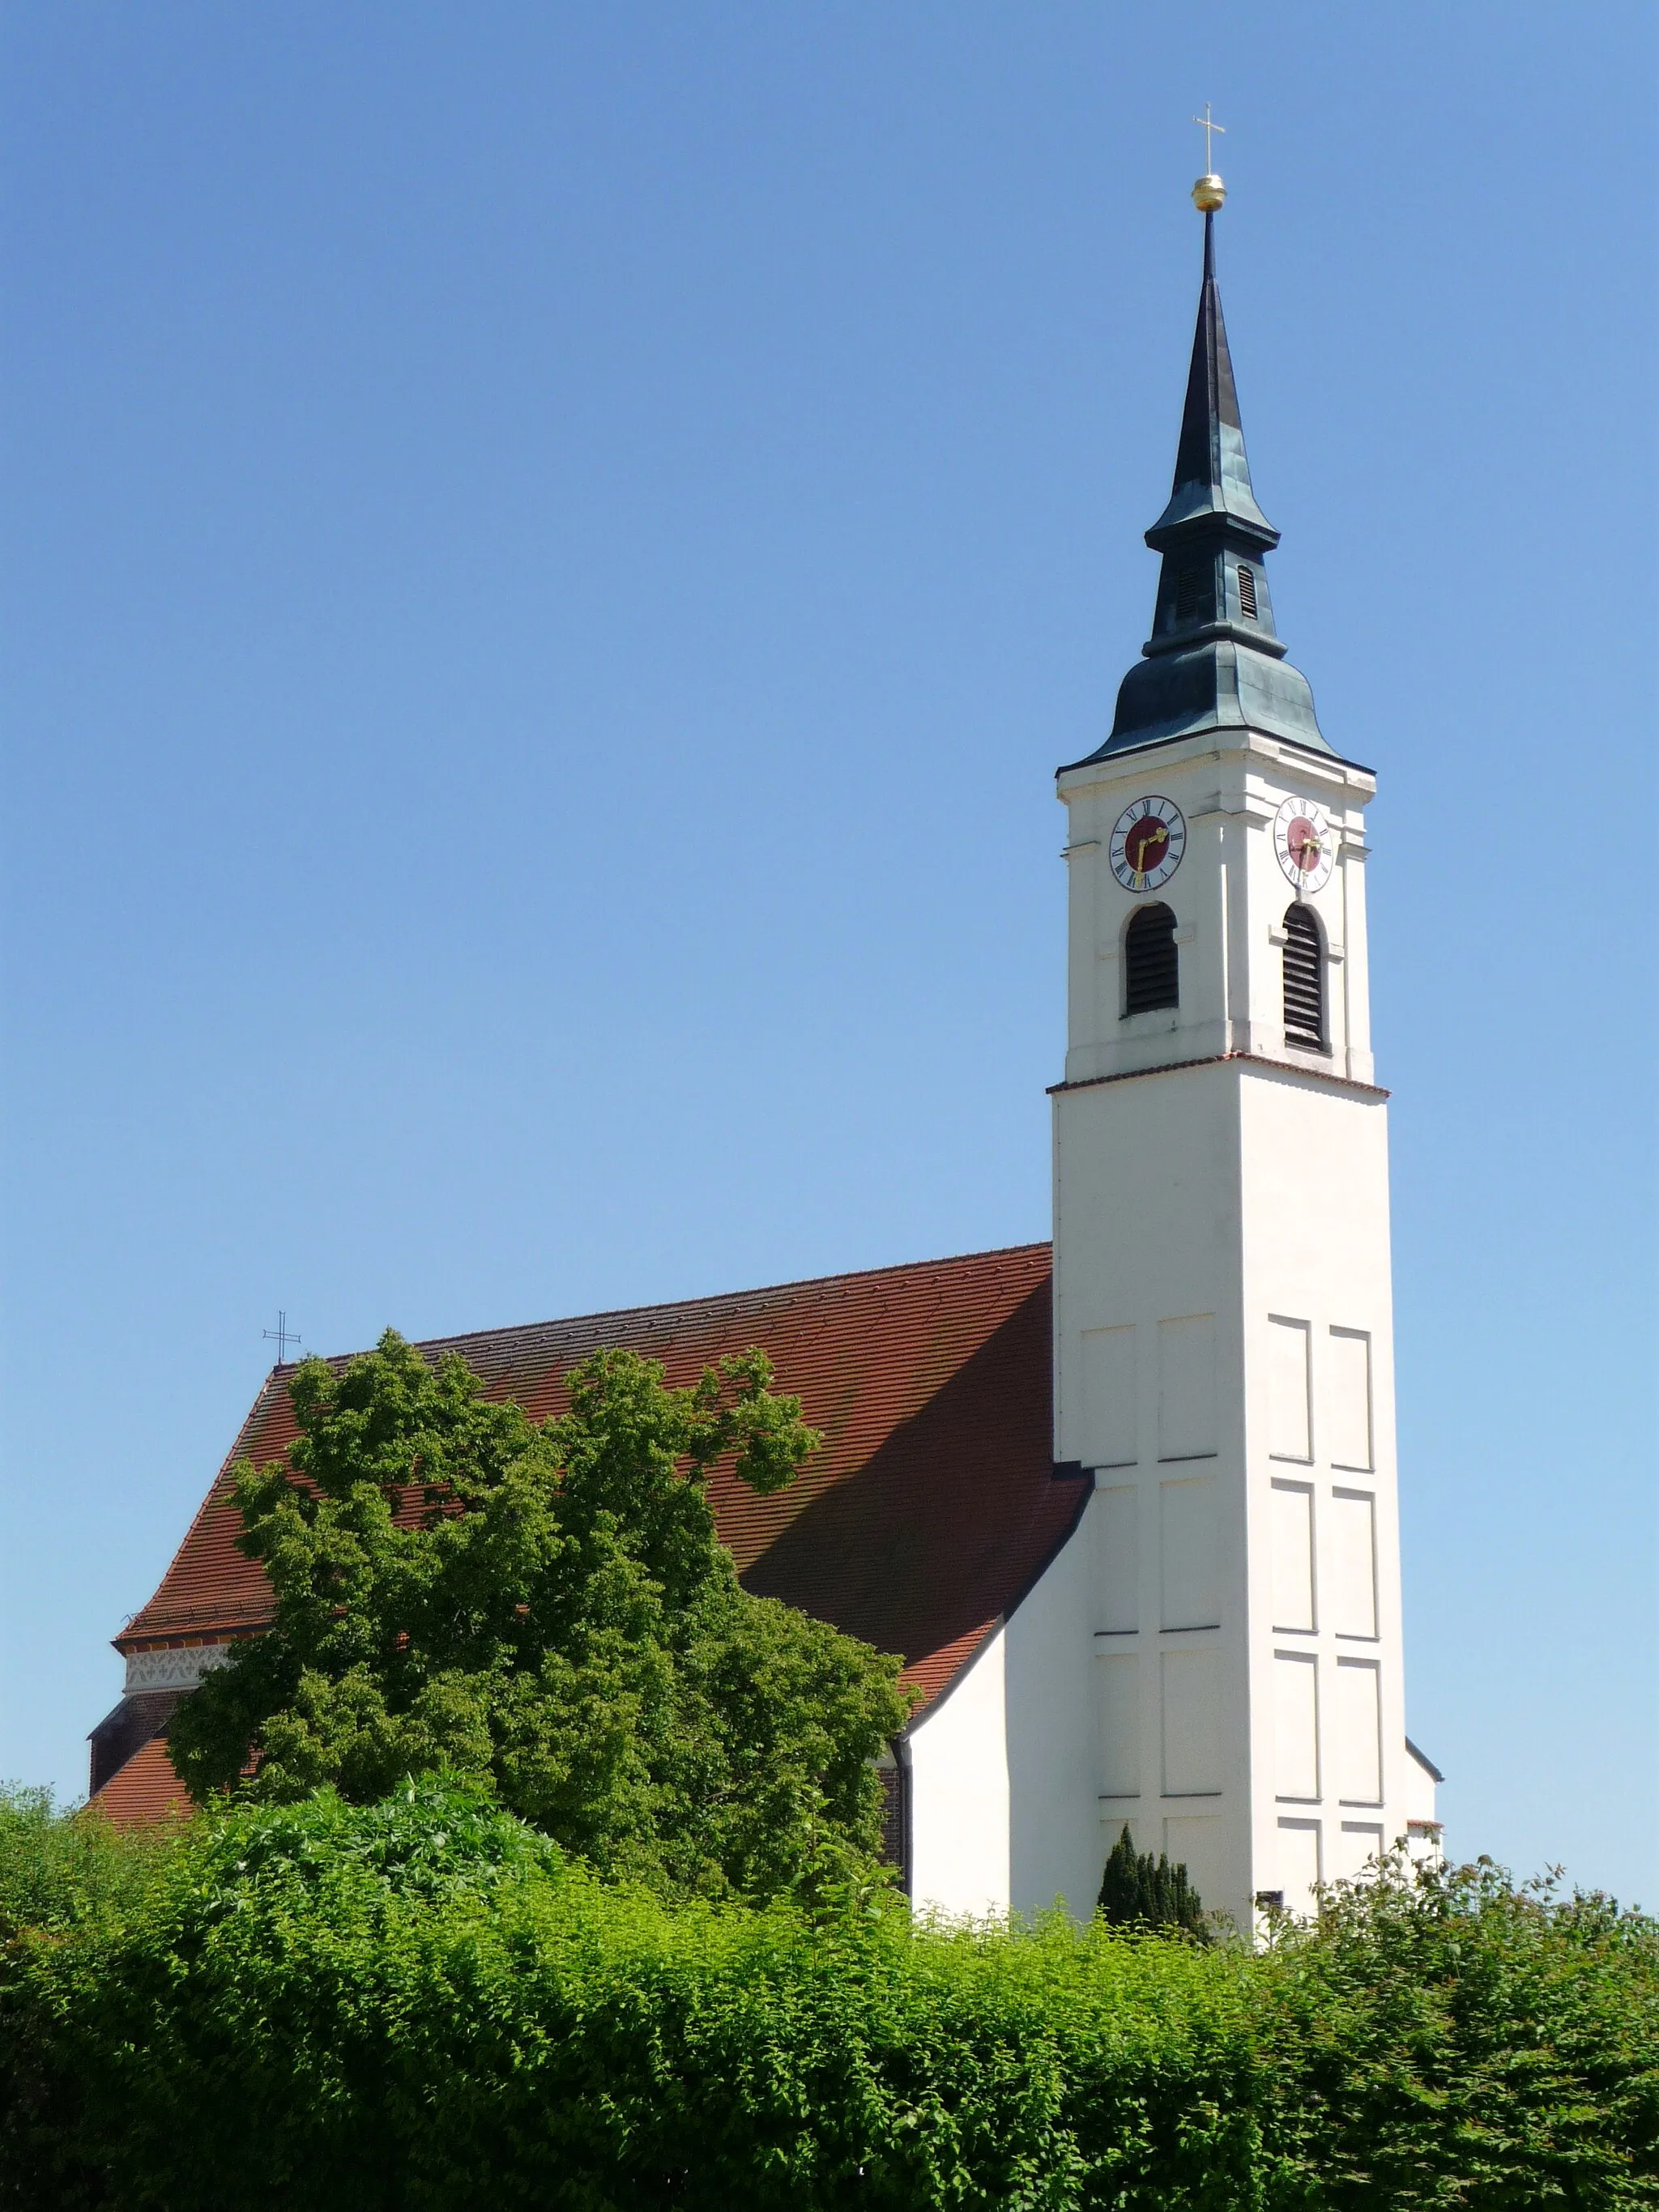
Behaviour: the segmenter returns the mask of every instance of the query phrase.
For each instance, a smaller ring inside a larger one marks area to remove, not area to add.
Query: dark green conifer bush
[[[1206,1942],[1209,1935],[1201,1900],[1191,1886],[1185,1864],[1170,1863],[1166,1855],[1138,1854],[1127,1823],[1108,1857],[1097,1906],[1107,1922],[1118,1926],[1182,1931]]]

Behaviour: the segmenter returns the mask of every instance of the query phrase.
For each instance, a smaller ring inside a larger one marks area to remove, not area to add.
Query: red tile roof
[[[512,1397],[536,1420],[564,1406],[562,1375],[594,1347],[630,1346],[663,1362],[671,1384],[691,1382],[708,1362],[757,1344],[769,1354],[780,1388],[796,1392],[826,1443],[798,1482],[769,1498],[758,1498],[724,1469],[710,1480],[718,1527],[750,1590],[781,1598],[904,1658],[906,1676],[933,1702],[952,1681],[995,1624],[1018,1603],[1074,1526],[1086,1493],[1078,1482],[1054,1480],[1052,1466],[1049,1248],[1047,1243],[429,1341],[423,1351],[460,1351],[494,1397]],[[284,1371],[273,1370],[159,1589],[115,1641],[121,1650],[247,1633],[267,1621],[270,1600],[263,1571],[234,1548],[236,1519],[228,1495],[231,1464],[279,1458],[295,1435]]]
[[[188,1814],[191,1801],[168,1760],[165,1736],[157,1735],[145,1742],[92,1797],[91,1804],[119,1826],[138,1826]]]

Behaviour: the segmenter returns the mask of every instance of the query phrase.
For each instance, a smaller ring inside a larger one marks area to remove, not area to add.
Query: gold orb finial
[[[1191,120],[1206,131],[1206,173],[1196,180],[1192,189],[1192,198],[1196,207],[1206,216],[1220,209],[1225,199],[1225,187],[1222,179],[1213,169],[1212,149],[1212,135],[1225,135],[1225,127],[1213,123],[1210,103],[1206,101],[1204,117],[1193,117]]]

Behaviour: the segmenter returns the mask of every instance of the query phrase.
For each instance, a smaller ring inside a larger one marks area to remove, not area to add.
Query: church
[[[1201,294],[1170,500],[1145,538],[1161,561],[1150,636],[1121,686],[1109,736],[1056,776],[1067,818],[1069,1035],[1053,1106],[1052,1242],[437,1340],[538,1420],[562,1406],[562,1376],[596,1346],[634,1346],[684,1384],[718,1357],[759,1345],[827,1442],[793,1486],[764,1498],[715,1473],[715,1517],[745,1583],[901,1656],[921,1702],[884,1766],[890,1850],[915,1902],[957,1913],[1092,1907],[1107,1852],[1120,1833],[1185,1863],[1203,1900],[1246,1928],[1271,1902],[1305,1909],[1316,1883],[1356,1874],[1383,1847],[1435,1848],[1435,1768],[1407,1737],[1395,1466],[1386,1102],[1370,1049],[1364,813],[1376,775],[1331,746],[1276,629],[1266,561],[1279,538],[1255,498],[1214,268],[1218,176],[1194,186],[1204,227]],[[285,1367],[268,1377],[160,1587],[114,1641],[126,1664],[125,1694],[91,1735],[93,1800],[119,1821],[159,1818],[182,1794],[165,1753],[169,1717],[204,1673],[270,1619],[264,1573],[234,1548],[230,1467],[281,1457],[295,1435]]]

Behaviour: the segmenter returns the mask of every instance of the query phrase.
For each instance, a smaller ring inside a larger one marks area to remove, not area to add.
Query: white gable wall
[[[1100,1811],[1097,1803],[1095,1685],[1077,1654],[1088,1650],[1099,1571],[1097,1525],[1106,1520],[1092,1494],[1078,1531],[1005,1624],[997,1630],[951,1692],[913,1728],[908,1739],[910,1773],[910,1891],[917,1908],[955,1914],[1037,1911],[1058,1905],[1085,1917],[1093,1909],[1104,1864]]]
[[[1007,1911],[1010,1902],[1010,1804],[1006,1694],[1006,1630],[999,1627],[945,1697],[914,1725],[908,1736],[909,1774],[909,1888],[917,1910],[976,1917]]]
[[[1005,1625],[1006,1765],[1009,1778],[1011,1899],[1016,1910],[1029,1913],[1060,1904],[1083,1917],[1093,1911],[1104,1865],[1097,1801],[1096,1682],[1091,1677],[1090,1644],[1100,1583],[1099,1528],[1103,1520],[1099,1497],[1091,1497],[1079,1528]]]

